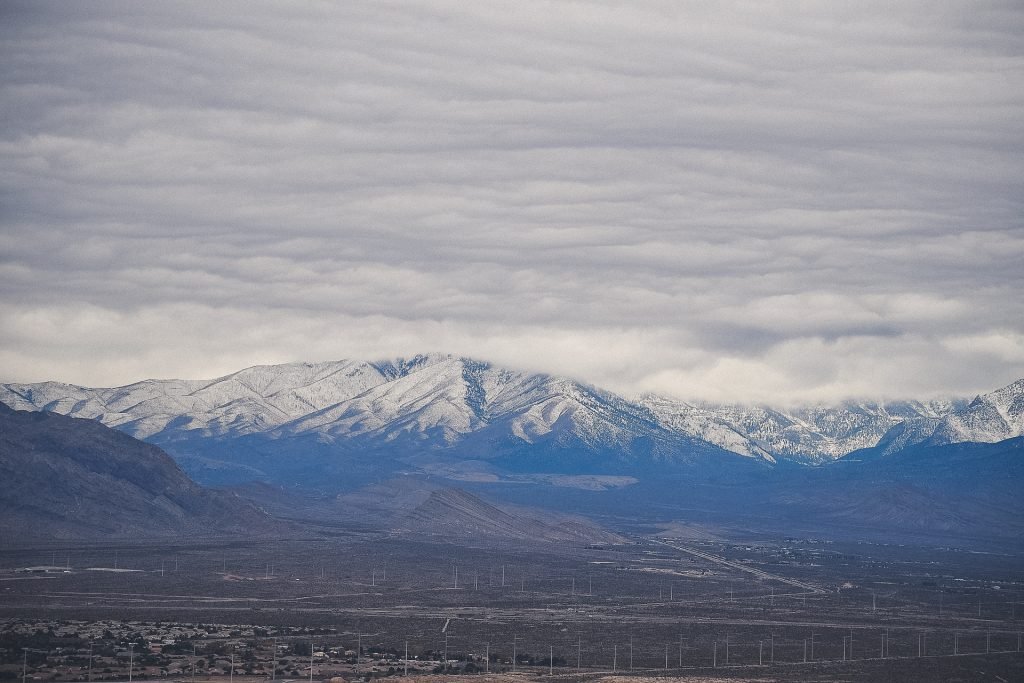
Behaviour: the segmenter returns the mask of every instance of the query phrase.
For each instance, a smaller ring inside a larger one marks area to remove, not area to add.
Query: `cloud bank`
[[[570,375],[625,392],[654,391],[711,400],[832,400],[844,397],[961,394],[996,388],[1024,374],[1024,8],[1014,2],[799,3],[571,3],[428,3],[4,3],[0,25],[0,208],[0,380],[114,385],[146,377],[206,377],[258,363],[354,357],[368,359],[439,350]]]

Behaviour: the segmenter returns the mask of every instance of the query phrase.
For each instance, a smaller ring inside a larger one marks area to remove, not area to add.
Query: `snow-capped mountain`
[[[963,404],[941,416],[912,419],[885,434],[878,445],[883,454],[890,454],[916,444],[931,446],[970,442],[981,443],[994,443],[1024,435],[1024,378],[1005,387],[977,397],[971,402]]]
[[[620,465],[652,460],[681,464],[710,454],[719,457],[772,461],[766,453],[731,453],[704,440],[663,426],[646,407],[569,379],[503,369],[468,359],[437,354],[380,362],[345,361],[252,367],[214,380],[149,380],[122,387],[96,389],[56,383],[0,385],[0,400],[17,409],[45,410],[98,420],[139,438],[164,445],[174,453],[176,443],[201,440],[224,441],[258,435],[275,441],[313,437],[319,445],[332,444],[345,452],[388,451],[393,455],[458,450],[459,457],[486,460],[505,459],[507,468],[524,461],[542,469],[568,457],[576,459],[573,469],[615,460]]]
[[[94,420],[183,454],[174,444],[214,441],[221,443],[258,436],[263,443],[301,440],[345,452],[447,453],[460,459],[530,463],[537,469],[587,470],[587,463],[692,463],[706,457],[770,464],[781,458],[811,464],[831,461],[855,450],[877,447],[891,453],[918,442],[933,445],[966,441],[999,441],[1024,432],[1024,379],[968,403],[959,401],[846,402],[835,406],[814,406],[784,410],[767,407],[694,403],[650,395],[631,400],[566,378],[499,368],[483,362],[441,354],[375,362],[349,360],[251,367],[213,380],[148,380],[117,388],[90,388],[52,382],[0,385],[0,401],[16,409],[45,410]]]
[[[855,450],[872,447],[895,426],[914,421],[939,420],[963,403],[943,401],[920,402],[906,401],[884,403],[848,401],[836,406],[812,406],[783,410],[768,407],[685,402],[663,397],[647,395],[639,401],[651,410],[662,423],[681,432],[697,436],[730,451],[752,455],[758,454],[809,463],[819,463],[833,460]]]
[[[78,417],[95,419],[141,439],[161,441],[193,431],[209,436],[240,435],[263,432],[356,395],[385,382],[401,370],[391,365],[340,361],[323,363],[303,363],[253,367],[213,380],[147,380],[117,388],[89,388],[53,382],[23,385],[11,384],[0,386],[0,400],[17,410],[45,410]]]

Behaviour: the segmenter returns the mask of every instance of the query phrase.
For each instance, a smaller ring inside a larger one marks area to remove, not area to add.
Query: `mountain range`
[[[792,408],[696,403],[663,396],[624,397],[568,378],[520,371],[449,355],[431,354],[377,362],[347,361],[257,366],[211,380],[147,380],[117,388],[90,388],[54,382],[0,385],[0,402],[19,410],[59,413],[105,425],[163,448],[200,484],[244,489],[259,481],[285,491],[315,491],[334,513],[350,519],[353,507],[344,508],[345,497],[406,498],[455,520],[445,528],[505,530],[526,525],[555,539],[557,524],[525,522],[472,496],[571,513],[653,519],[720,515],[752,526],[771,520],[794,527],[814,522],[860,529],[902,519],[905,527],[978,536],[996,528],[1018,529],[1021,434],[1024,430],[1024,379],[970,400],[874,402],[858,401]],[[398,526],[418,525],[430,515],[410,512]],[[277,495],[263,488],[248,498],[262,504]],[[375,515],[398,520],[378,501]]]
[[[375,362],[349,360],[252,367],[212,380],[146,380],[117,388],[90,388],[54,382],[0,385],[0,401],[19,410],[44,410],[98,421],[137,437],[160,445],[261,435],[273,440],[309,437],[347,452],[385,449],[423,452],[459,449],[489,460],[506,453],[528,459],[527,451],[544,451],[544,457],[559,458],[567,452],[614,455],[615,460],[650,459],[683,463],[708,455],[725,458],[737,456],[768,463],[786,460],[807,463],[825,463],[860,449],[882,446],[887,455],[917,443],[994,442],[1020,435],[1024,429],[1024,379],[971,400],[869,402],[858,401],[784,409],[768,407],[689,402],[652,394],[629,399],[567,378],[500,368],[484,362],[439,353]]]

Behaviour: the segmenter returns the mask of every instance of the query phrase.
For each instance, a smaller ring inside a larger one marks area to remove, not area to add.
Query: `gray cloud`
[[[1024,10],[1015,2],[872,3],[842,8],[833,3],[705,5],[686,3],[427,3],[271,4],[5,3],[0,28],[0,156],[0,315],[0,379],[115,384],[149,376],[210,376],[255,363],[448,350],[524,367],[573,374],[614,389],[732,400],[799,400],[963,393],[993,388],[1024,375],[1024,187]]]

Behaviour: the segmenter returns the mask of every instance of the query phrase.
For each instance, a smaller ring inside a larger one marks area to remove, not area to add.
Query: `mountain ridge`
[[[346,360],[253,366],[210,380],[144,380],[120,387],[92,388],[56,382],[0,385],[0,401],[22,410],[43,410],[96,420],[142,439],[167,446],[186,441],[260,436],[270,440],[305,438],[347,449],[461,450],[513,454],[532,450],[619,453],[622,463],[644,458],[683,463],[708,455],[725,459],[735,456],[770,465],[783,460],[819,465],[866,448],[884,447],[888,456],[914,444],[938,445],[972,440],[983,442],[1020,435],[1024,429],[1024,379],[969,401],[857,401],[779,409],[767,406],[690,402],[650,394],[631,399],[564,377],[500,368],[486,362],[447,354],[434,353],[379,361]]]

